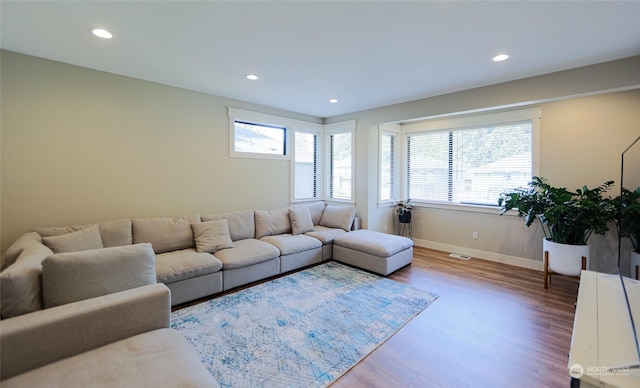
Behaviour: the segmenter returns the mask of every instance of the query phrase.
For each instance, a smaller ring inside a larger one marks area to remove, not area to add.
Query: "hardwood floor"
[[[576,279],[554,276],[548,290],[544,290],[542,272],[472,258],[467,261],[448,257],[448,253],[415,247],[413,264],[389,276],[393,279],[438,294],[440,298],[331,386],[335,388],[372,387],[569,387],[567,364],[578,284]]]

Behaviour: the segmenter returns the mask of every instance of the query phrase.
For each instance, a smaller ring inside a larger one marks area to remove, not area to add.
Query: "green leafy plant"
[[[411,199],[406,200],[408,201],[401,201],[397,203],[397,205],[396,212],[400,215],[402,215],[408,212],[411,212],[412,208],[411,203]]]
[[[533,177],[528,187],[514,189],[501,193],[497,203],[501,206],[500,215],[504,214],[510,210],[517,209],[519,217],[524,217],[526,227],[530,227],[537,218],[540,222],[545,236],[548,240],[558,243],[577,245],[585,245],[592,233],[603,234],[609,230],[607,223],[614,219],[614,204],[610,198],[603,195],[613,186],[614,181],[608,181],[592,190],[585,186],[572,192],[563,187],[554,187],[550,185],[547,179],[540,177]]]
[[[616,217],[614,218],[618,232],[621,237],[628,237],[631,241],[634,251],[640,254],[640,186],[633,191],[623,188],[620,196],[616,197],[613,201],[616,213]]]

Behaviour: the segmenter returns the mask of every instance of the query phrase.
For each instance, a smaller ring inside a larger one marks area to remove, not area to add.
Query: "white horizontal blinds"
[[[351,132],[338,133],[331,134],[329,138],[330,168],[329,195],[331,199],[344,199],[348,200],[352,198],[351,190],[352,172],[352,143]]]
[[[532,178],[532,121],[528,121],[436,132],[426,132],[409,135],[408,147],[410,154],[408,176],[410,198],[444,201],[467,204],[486,205],[496,205],[500,193],[508,189],[526,185]]]
[[[294,157],[295,163],[295,176],[294,199],[309,199],[318,197],[318,140],[318,135],[314,133],[309,133],[296,131],[294,135],[295,139],[295,153]]]
[[[395,183],[396,179],[395,166],[396,165],[395,158],[395,146],[396,136],[392,134],[382,134],[380,141],[380,201],[390,201],[396,199],[396,190]]]

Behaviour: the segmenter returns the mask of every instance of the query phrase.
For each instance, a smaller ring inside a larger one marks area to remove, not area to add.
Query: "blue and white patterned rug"
[[[324,387],[337,379],[434,301],[437,295],[410,287],[398,282],[334,262],[329,262],[171,313],[171,327],[180,331],[195,348],[202,361],[222,387]]]

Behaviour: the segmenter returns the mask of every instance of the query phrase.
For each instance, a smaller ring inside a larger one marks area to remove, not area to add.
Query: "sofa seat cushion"
[[[2,386],[6,388],[17,387],[177,387],[218,387],[218,384],[202,364],[191,346],[178,331],[170,329],[158,329],[121,340],[99,348],[42,367],[3,381]]]
[[[324,244],[322,245],[332,244],[335,238],[336,237],[346,233],[349,233],[344,230],[337,228],[331,228],[323,226],[317,225],[314,227],[314,231],[305,233],[305,235],[310,236],[319,240]]]
[[[335,238],[334,243],[336,245],[384,258],[389,257],[403,250],[413,247],[413,241],[406,237],[362,229],[350,232]]]
[[[215,252],[214,255],[222,261],[224,270],[242,268],[271,260],[280,256],[280,251],[275,246],[263,241],[252,239],[246,239],[233,242],[235,247]]]
[[[264,237],[260,240],[276,246],[280,252],[280,256],[288,255],[309,250],[312,249],[321,247],[323,245],[321,241],[315,238],[309,236],[303,235],[282,234],[280,235]]]
[[[198,253],[194,248],[186,249],[163,253],[156,255],[156,281],[166,284],[177,282],[186,279],[217,272],[222,269],[222,263],[219,259],[208,253]]]
[[[155,256],[150,243],[125,246],[54,254],[47,257],[42,263],[42,296],[44,308],[48,308],[143,286],[156,283]]]

